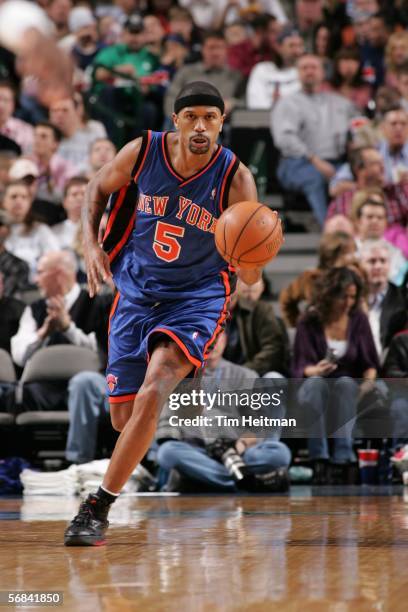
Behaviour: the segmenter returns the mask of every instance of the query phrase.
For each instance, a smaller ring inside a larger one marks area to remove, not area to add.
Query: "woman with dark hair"
[[[370,85],[363,81],[360,55],[358,50],[345,48],[340,50],[336,55],[334,59],[334,71],[331,86],[335,92],[349,99],[358,108],[362,111],[366,108],[368,103],[372,97],[372,89]]]
[[[315,284],[317,280],[323,273],[332,268],[346,265],[353,261],[353,257],[356,252],[356,245],[353,237],[343,232],[336,232],[323,235],[319,245],[319,256],[318,267],[315,269],[305,270],[286,287],[281,291],[279,299],[281,312],[286,324],[291,327],[295,327],[301,313],[301,304],[311,304]]]
[[[307,421],[312,423],[308,443],[310,458],[314,463],[316,482],[327,480],[327,465],[329,458],[328,432],[334,437],[332,463],[346,466],[356,460],[353,450],[352,431],[355,419],[358,398],[372,388],[379,366],[377,354],[368,319],[361,309],[360,303],[363,288],[361,279],[352,269],[341,267],[330,270],[318,280],[312,306],[298,323],[294,348],[293,377],[307,379],[299,389],[298,399],[302,408],[307,414]],[[360,389],[356,379],[364,379]]]
[[[35,221],[32,212],[32,201],[29,189],[25,182],[21,180],[18,180],[9,182],[2,196],[1,206],[8,214],[12,221],[11,230],[10,234],[6,241],[5,246],[7,250],[17,257],[27,262],[30,268],[30,281],[33,282],[38,259],[48,251],[60,250],[58,241],[51,230],[47,225]]]

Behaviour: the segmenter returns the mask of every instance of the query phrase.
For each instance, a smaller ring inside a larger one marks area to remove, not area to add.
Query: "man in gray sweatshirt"
[[[337,165],[341,162],[345,152],[346,136],[350,119],[359,113],[347,98],[333,93],[320,91],[324,78],[324,70],[320,57],[307,53],[299,59],[297,65],[302,89],[279,100],[273,110],[271,117],[271,127],[273,139],[282,156],[278,167],[277,174],[283,188],[304,193],[318,222],[323,225],[327,207],[327,182],[334,174]]]

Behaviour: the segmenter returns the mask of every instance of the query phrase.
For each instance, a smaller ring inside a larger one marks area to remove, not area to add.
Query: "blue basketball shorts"
[[[216,339],[223,328],[228,315],[229,295],[214,299],[193,298],[150,305],[132,302],[117,292],[111,311],[109,326],[109,338],[108,361],[106,373],[107,390],[111,405],[133,399],[136,395],[144,380],[154,340],[159,335],[163,334],[175,342],[192,364],[193,372],[197,373],[204,365],[207,357]]]

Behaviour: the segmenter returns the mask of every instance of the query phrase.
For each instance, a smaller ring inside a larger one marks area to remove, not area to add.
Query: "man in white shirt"
[[[52,227],[52,229],[59,243],[61,249],[69,248],[74,250],[76,241],[78,237],[82,206],[83,207],[88,179],[84,177],[73,177],[67,182],[64,193],[63,206],[66,212],[67,216],[66,220]]]
[[[276,101],[280,98],[292,93],[299,91],[301,87],[296,66],[297,61],[304,51],[304,43],[297,30],[290,26],[287,26],[278,37],[278,49],[282,62],[282,66],[277,66],[273,61],[260,62],[255,65],[250,74],[246,94],[247,107],[250,109],[271,109]]]
[[[100,320],[102,296],[97,299],[89,297],[86,291],[81,289],[76,280],[76,263],[72,254],[67,251],[56,251],[47,253],[38,262],[36,281],[39,289],[43,297],[25,308],[17,333],[11,340],[11,351],[14,362],[22,368],[33,353],[40,348],[54,344],[71,344],[88,348],[96,351],[99,344],[103,345],[103,338],[106,334]]]
[[[366,240],[379,240],[383,238],[386,240],[387,218],[387,209],[383,192],[379,189],[357,191],[353,199],[352,208],[356,233],[355,240],[358,252],[360,252]],[[389,280],[397,286],[401,286],[404,280],[408,267],[408,263],[401,250],[387,241],[390,263]]]
[[[407,320],[407,304],[404,291],[388,281],[390,266],[389,244],[383,240],[375,241],[366,241],[363,245],[361,251],[361,262],[367,275],[368,291],[368,296],[367,300],[369,309],[368,316],[373,336],[379,357],[382,363],[386,351],[393,336],[404,328]]]

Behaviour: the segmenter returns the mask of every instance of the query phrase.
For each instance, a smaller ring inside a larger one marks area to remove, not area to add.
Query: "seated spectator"
[[[301,315],[301,307],[306,307],[310,305],[313,299],[316,281],[324,273],[335,267],[345,266],[351,259],[355,253],[356,247],[353,237],[348,234],[341,232],[336,232],[323,235],[319,247],[319,258],[318,267],[313,270],[306,270],[281,291],[279,299],[282,315],[286,324],[291,327],[295,327]]]
[[[49,252],[39,260],[36,282],[43,297],[25,308],[17,333],[11,340],[11,350],[13,359],[17,365],[23,367],[32,354],[43,347],[58,344],[71,344],[99,351],[105,357],[107,342],[107,326],[108,306],[111,301],[111,296],[97,296],[91,299],[87,292],[81,289],[76,282],[76,265],[72,254],[67,251]],[[67,389],[64,383],[30,383],[25,391],[24,405],[29,409],[39,410],[54,409],[65,399]]]
[[[69,33],[69,29],[68,25],[69,15],[72,8],[72,4],[71,0],[51,0],[45,5],[47,9],[45,9],[50,20],[54,23],[55,29],[56,38],[60,40]]]
[[[100,50],[104,48],[104,44],[99,40],[97,22],[91,10],[86,6],[76,6],[70,12],[68,22],[69,28],[72,35],[72,44],[70,49],[76,65],[81,71],[85,71],[92,63],[95,57]]]
[[[6,81],[0,81],[0,134],[10,139],[16,143],[21,147],[23,153],[27,154],[31,153],[33,141],[33,127],[24,121],[13,116],[16,104],[16,93],[12,84]]]
[[[321,0],[295,0],[295,5],[294,9],[295,13],[295,24],[304,40],[306,50],[312,53],[314,41],[314,31],[317,25],[323,21],[323,16],[324,2]]]
[[[390,383],[391,396],[389,410],[392,424],[393,436],[392,444],[395,451],[405,445],[408,441],[408,390],[407,386],[408,374],[408,330],[404,329],[395,335],[390,342],[389,349],[383,367],[382,374],[385,379],[393,379]]]
[[[384,83],[385,73],[385,49],[391,33],[390,25],[387,20],[384,12],[378,12],[369,18],[368,26],[366,34],[367,38],[361,46],[361,54],[363,69],[363,73],[367,82],[373,85],[375,89]]]
[[[379,144],[379,150],[384,160],[385,174],[385,179],[387,184],[397,184],[403,182],[408,182],[408,114],[403,108],[395,108],[387,111],[384,115],[382,126],[382,131],[384,138]]]
[[[389,38],[386,46],[385,53],[386,77],[386,82],[388,86],[398,87],[398,72],[400,68],[408,59],[408,31],[400,31],[398,32],[394,32]]]
[[[11,339],[16,333],[18,329],[21,317],[25,308],[25,304],[16,298],[5,295],[4,288],[4,277],[1,271],[0,274],[0,318],[1,322],[0,333],[0,348],[10,353],[11,349],[10,343]]]
[[[69,162],[61,157],[57,152],[60,143],[62,139],[62,134],[56,126],[47,122],[38,122],[34,129],[34,137],[33,152],[31,157],[39,169],[37,192],[39,198],[56,203],[61,202],[63,193],[67,180],[75,174],[75,167]]]
[[[146,112],[146,96],[150,88],[143,85],[143,78],[151,75],[159,66],[159,57],[148,50],[145,44],[145,36],[143,20],[139,13],[134,13],[125,21],[121,43],[109,46],[99,52],[93,61],[94,71],[94,91],[101,103],[105,105],[114,113],[124,113],[130,116],[135,115],[135,134],[147,122],[142,120],[142,113]],[[107,118],[106,123],[108,131],[113,134],[114,126],[109,123]],[[149,125],[153,124],[148,120]],[[140,116],[139,124],[137,121]]]
[[[288,372],[288,341],[286,331],[276,318],[272,304],[260,299],[265,287],[263,279],[250,287],[238,279],[236,296],[235,296],[228,336],[228,347],[226,353],[226,359],[257,372],[260,377],[268,373],[273,373],[278,376],[286,376]]]
[[[238,437],[237,431],[229,431],[227,439],[217,439],[218,443],[224,443],[225,448],[232,448],[241,456],[248,473],[239,485],[234,478],[214,452],[216,445],[213,440],[209,441],[209,433],[199,428],[169,428],[168,421],[171,412],[166,405],[161,417],[156,437],[158,441],[168,439],[160,444],[157,456],[157,461],[160,467],[171,475],[165,491],[183,491],[187,487],[192,491],[200,492],[209,490],[221,492],[236,492],[241,489],[259,492],[284,491],[288,488],[287,469],[290,463],[291,455],[288,447],[280,441],[277,434],[266,439],[249,436]],[[202,389],[212,390],[215,380],[217,385],[224,383],[228,385],[228,389],[238,390],[252,388],[256,374],[249,369],[229,362],[222,357],[227,341],[225,334],[221,334],[208,358],[202,381]],[[212,416],[216,413],[223,414],[222,405],[210,411]],[[179,476],[176,483],[174,475]]]
[[[240,74],[226,66],[227,50],[227,46],[223,34],[215,32],[207,32],[204,36],[202,50],[202,62],[195,63],[183,66],[175,75],[167,91],[165,98],[165,116],[170,119],[173,112],[175,97],[183,87],[188,83],[192,81],[202,80],[211,83],[219,90],[225,101],[226,114],[229,115],[233,108],[237,105],[239,92],[242,81]]]
[[[87,162],[79,170],[79,174],[84,176],[90,181],[102,167],[113,159],[117,152],[114,143],[107,138],[97,138],[90,146],[90,148]]]
[[[225,24],[233,23],[240,19],[244,18],[252,12],[258,13],[260,12],[274,15],[281,24],[287,21],[286,15],[280,0],[262,0],[257,3],[253,3],[246,0],[239,0],[236,2],[231,2],[227,0],[211,0],[204,4],[198,0],[180,0],[178,4],[190,10],[194,21],[198,27],[204,30],[218,29],[223,28]]]
[[[6,297],[12,297],[25,289],[29,286],[29,267],[27,263],[14,255],[6,249],[5,244],[10,234],[12,224],[12,220],[5,210],[0,209],[0,272],[2,279],[2,294]]]
[[[278,99],[294,92],[299,91],[301,87],[296,66],[297,61],[304,51],[303,41],[298,32],[290,26],[282,31],[278,38],[278,49],[281,60],[280,65],[270,62],[261,62],[255,65],[250,74],[246,92],[247,107],[251,109],[270,109]]]
[[[277,40],[280,30],[280,25],[274,15],[259,15],[255,20],[253,20],[250,27],[243,22],[232,23],[225,27],[225,35],[228,46],[227,55],[227,62],[229,67],[237,71],[246,79],[249,75],[253,67],[260,62],[271,62],[275,64],[279,63],[278,45]],[[241,40],[229,40],[230,32],[237,32],[241,31]],[[242,38],[242,31],[245,26],[245,38]],[[246,33],[249,28],[249,34]]]
[[[388,244],[390,259],[390,275],[389,280],[398,286],[402,285],[408,267],[408,263],[402,251],[391,243],[395,235],[394,231],[391,232],[389,240],[387,233],[387,209],[385,201],[385,196],[381,190],[374,188],[355,192],[352,202],[352,210],[351,214],[355,227],[355,239],[358,251],[360,251],[365,241],[370,240],[378,240],[383,238],[387,240]],[[406,232],[401,229],[406,238]]]
[[[311,436],[308,441],[309,454],[314,466],[316,482],[324,483],[327,478],[327,463],[330,457],[327,437],[329,433],[334,437],[332,460],[334,464],[349,464],[357,461],[353,449],[352,431],[356,415],[358,392],[357,378],[365,379],[359,394],[370,389],[379,367],[377,353],[367,317],[361,310],[360,302],[362,284],[359,276],[350,269],[340,267],[329,271],[320,279],[312,306],[298,323],[294,346],[293,367],[293,377],[307,379],[299,389],[298,398],[301,408],[311,423]]]
[[[354,49],[341,49],[336,55],[334,59],[334,73],[330,83],[333,91],[347,98],[361,111],[365,110],[372,96],[372,89],[370,85],[363,80],[359,52]]]
[[[345,152],[346,138],[349,121],[355,113],[353,105],[346,99],[336,94],[320,91],[324,76],[321,59],[313,55],[305,55],[299,59],[297,64],[302,91],[286,96],[277,102],[272,113],[272,133],[274,141],[282,156],[278,167],[277,174],[283,188],[298,191],[305,195],[318,222],[323,225],[327,209],[327,182],[334,175],[336,166],[340,163]]]
[[[396,286],[388,280],[390,273],[390,253],[388,243],[382,240],[366,241],[363,245],[361,251],[361,263],[367,275],[368,297],[367,295],[368,316],[372,333],[379,358],[382,361],[393,336],[404,328],[407,320],[407,301],[404,289]]]
[[[143,18],[143,25],[145,40],[145,45],[147,50],[154,55],[159,56],[161,55],[166,32],[158,16],[154,14],[146,14]]]
[[[382,156],[375,148],[369,147],[363,147],[352,152],[350,159],[351,176],[354,181],[355,186],[344,190],[339,189],[339,183],[337,186],[339,194],[332,201],[329,206],[327,213],[327,220],[336,215],[351,216],[351,205],[355,192],[369,188],[378,188],[383,189],[386,197],[387,213],[387,221],[390,226],[396,224],[405,227],[407,223],[408,215],[408,210],[406,204],[408,193],[408,185],[403,183],[400,185],[385,185],[384,164]]]
[[[329,182],[329,195],[333,198],[347,191],[354,189],[356,185],[349,161],[353,157],[354,151],[365,148],[377,148],[379,138],[369,119],[364,117],[357,117],[350,122],[347,137],[347,160],[336,169],[336,173]]]
[[[51,230],[47,225],[34,221],[32,214],[32,201],[30,195],[29,189],[23,181],[12,181],[8,185],[4,193],[1,208],[8,213],[12,222],[10,230],[10,234],[5,243],[6,249],[16,256],[28,263],[30,270],[30,282],[34,281],[33,280],[38,260],[43,255],[48,252],[58,248],[58,243]]]
[[[74,251],[80,224],[81,214],[85,199],[86,187],[88,183],[88,179],[84,177],[73,177],[68,182],[65,188],[63,204],[67,217],[67,219],[61,223],[53,226],[52,230],[59,244],[59,249],[70,249]]]
[[[189,10],[181,6],[174,5],[168,12],[168,32],[170,35],[174,34],[182,36],[188,48],[188,54],[185,63],[192,63],[200,60],[201,36]]]
[[[163,51],[160,60],[160,64],[159,71],[166,71],[167,75],[167,83],[163,83],[162,86],[167,88],[169,83],[173,78],[177,71],[181,69],[184,64],[188,54],[188,46],[183,37],[179,34],[170,34],[164,39]]]
[[[32,203],[31,208],[32,216],[34,220],[50,225],[55,224],[65,217],[62,207],[56,203],[46,199],[42,199],[38,193],[40,171],[37,165],[32,159],[24,158],[19,158],[11,166],[9,172],[9,181],[22,181],[28,188]]]
[[[79,99],[70,98],[66,98],[50,104],[50,122],[56,126],[62,133],[63,137],[59,145],[57,152],[60,157],[69,162],[74,166],[79,166],[88,155],[90,145],[97,137],[106,137],[106,131],[99,122],[95,122],[90,125],[84,123],[82,103]]]

